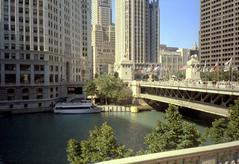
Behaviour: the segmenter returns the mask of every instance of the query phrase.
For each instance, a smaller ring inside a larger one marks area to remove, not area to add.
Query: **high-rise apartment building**
[[[83,82],[91,77],[90,73],[86,73],[91,70],[91,63],[87,60],[91,59],[90,30],[90,11],[91,5],[89,0],[74,0],[70,1],[60,0],[0,0],[0,73],[0,109],[10,109],[47,108],[53,104],[60,96],[67,96],[67,93],[81,93],[81,86]]]
[[[159,41],[159,0],[123,0],[115,2],[116,10],[116,48],[115,69],[119,74],[120,78],[124,80],[132,80],[134,70],[144,66],[150,63],[157,63],[158,60],[157,57],[159,53],[160,42]]]
[[[200,39],[200,53],[201,63],[203,64],[206,62],[208,66],[214,66],[217,62],[221,67],[228,61],[232,58],[234,66],[239,67],[239,2],[236,0],[201,0],[201,16]]]
[[[113,73],[114,69],[113,70],[115,58],[115,28],[113,24],[112,23],[112,1],[110,0],[93,0],[92,3],[92,38],[93,60],[93,74],[94,76],[102,74],[106,74]]]

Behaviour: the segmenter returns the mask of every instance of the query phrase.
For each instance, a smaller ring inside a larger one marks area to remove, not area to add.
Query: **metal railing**
[[[211,81],[205,81],[207,82],[199,81],[155,81],[151,82],[145,81],[139,81],[139,82],[141,86],[144,85],[158,86],[173,87],[181,87],[197,89],[206,89],[215,90],[238,91],[239,93],[239,83],[237,82],[220,81],[216,83],[215,83]]]

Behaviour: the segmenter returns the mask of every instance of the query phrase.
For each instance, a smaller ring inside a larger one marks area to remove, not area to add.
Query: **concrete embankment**
[[[98,106],[102,109],[103,112],[131,112],[131,110],[130,106],[124,106],[110,105],[100,105],[102,106]]]
[[[98,107],[102,108],[102,112],[129,112],[136,113],[142,111],[148,111],[152,110],[152,108],[148,106],[125,106],[109,105],[101,105]]]
[[[51,108],[39,108],[35,109],[23,109],[19,110],[19,109],[6,110],[2,110],[0,111],[0,115],[16,114],[21,114],[36,113],[40,113],[49,112],[53,112],[53,109]]]

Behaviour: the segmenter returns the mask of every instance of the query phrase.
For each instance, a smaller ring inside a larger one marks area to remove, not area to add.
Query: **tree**
[[[90,81],[85,85],[84,90],[87,96],[93,96],[95,95],[101,98],[103,98],[105,99],[105,103],[108,104],[108,100],[114,100],[114,102],[120,102],[120,100],[127,98],[130,100],[132,97],[132,93],[131,93],[129,88],[125,85],[121,79],[120,79],[115,75],[111,75],[103,74],[105,75],[101,75],[95,79]],[[126,94],[127,92],[127,96]]]
[[[119,78],[119,73],[118,72],[114,72],[113,76],[116,78]]]
[[[159,121],[157,127],[149,134],[145,137],[145,143],[147,146],[146,153],[154,153],[171,150],[187,148],[199,146],[202,142],[201,136],[199,132],[194,124],[188,123],[182,120],[182,116],[180,115],[178,111],[178,107],[177,107],[173,105],[169,105],[169,107],[166,112],[164,119],[165,119],[165,122],[163,122]]]
[[[220,143],[229,142],[237,140],[239,140],[239,128],[238,130],[239,124],[239,100],[236,100],[234,105],[230,106],[229,109],[229,116],[227,119],[223,118],[215,120],[212,124],[212,127],[207,129],[207,131],[206,135],[216,143]]]
[[[132,101],[132,91],[126,86],[124,86],[118,93],[117,99],[117,103],[122,104],[130,104]]]
[[[104,123],[101,127],[97,128],[97,127],[92,131],[90,131],[90,135],[88,139],[88,140],[81,141],[80,143],[75,140],[69,140],[67,147],[68,159],[68,161],[72,163],[72,164],[87,163],[92,163],[115,159],[128,157],[133,155],[133,151],[131,149],[127,149],[124,145],[121,145],[117,144],[116,138],[114,136],[113,129],[106,123]]]
[[[123,85],[123,82],[119,79],[111,75],[102,75],[95,79],[95,84],[96,82],[97,89],[100,95],[101,96],[105,97],[105,101],[107,105],[108,103],[108,98],[114,99],[117,98],[117,94],[121,89]]]
[[[87,96],[91,96],[92,99],[93,97],[93,96],[97,94],[97,88],[95,82],[92,80],[88,81],[89,82],[85,85],[84,89],[84,93],[85,92]]]
[[[76,164],[74,163],[78,163],[79,160],[80,162],[81,149],[80,144],[77,140],[73,139],[71,139],[68,141],[67,148],[67,157],[68,161],[71,161],[69,162]]]
[[[184,80],[186,78],[185,73],[186,75],[185,71],[179,71],[175,73],[176,77],[181,80]]]

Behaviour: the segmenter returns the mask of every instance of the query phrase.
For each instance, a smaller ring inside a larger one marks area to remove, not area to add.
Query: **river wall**
[[[102,110],[102,112],[131,112],[131,107],[127,106],[123,106],[111,105],[102,105],[97,107],[100,107]]]

